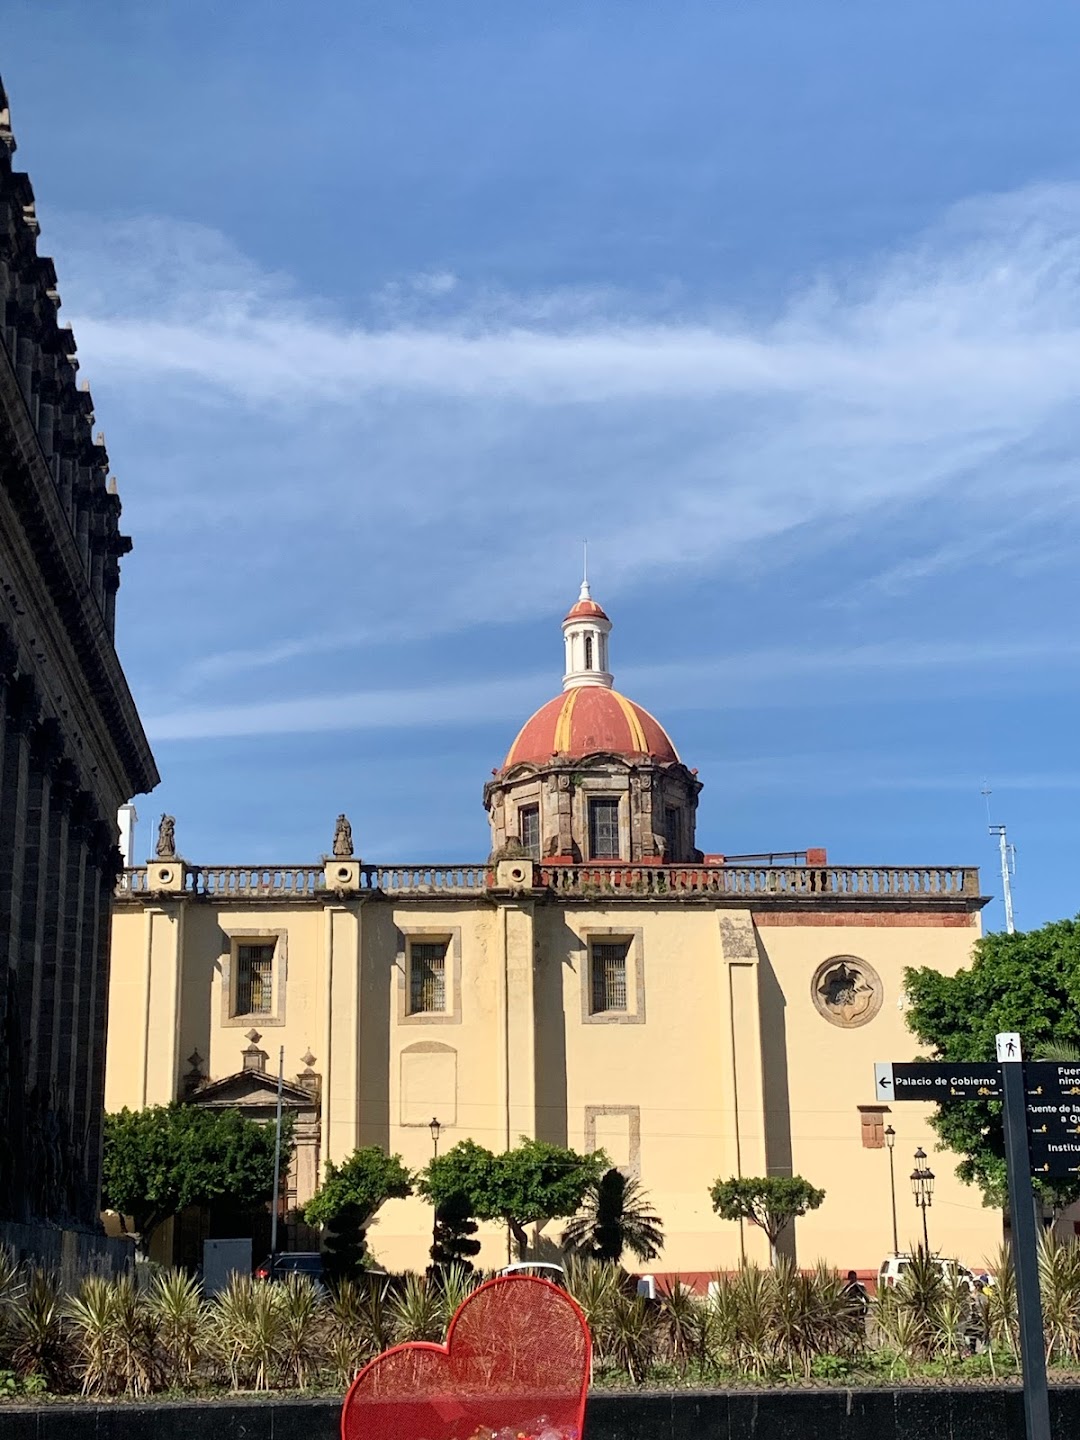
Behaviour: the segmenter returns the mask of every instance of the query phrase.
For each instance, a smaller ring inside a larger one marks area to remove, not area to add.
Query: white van
[[[911,1253],[890,1253],[881,1263],[878,1276],[878,1293],[895,1285],[910,1266],[912,1259]],[[959,1279],[970,1292],[974,1289],[975,1276],[970,1270],[955,1259],[933,1256],[934,1262],[945,1280]]]

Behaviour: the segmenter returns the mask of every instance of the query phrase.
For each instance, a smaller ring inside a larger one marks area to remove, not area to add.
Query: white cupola
[[[612,689],[613,677],[608,668],[608,638],[611,628],[611,623],[601,606],[592,599],[588,581],[586,577],[582,582],[578,600],[572,607],[563,622],[565,653],[564,691],[583,686],[599,686]]]

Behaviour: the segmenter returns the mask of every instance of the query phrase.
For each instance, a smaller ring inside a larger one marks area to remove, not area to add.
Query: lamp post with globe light
[[[924,1247],[929,1256],[929,1250],[927,1219],[927,1210],[931,1207],[935,1175],[925,1163],[928,1157],[920,1145],[914,1154],[915,1168],[910,1177],[915,1204],[921,1212],[924,1237]]]

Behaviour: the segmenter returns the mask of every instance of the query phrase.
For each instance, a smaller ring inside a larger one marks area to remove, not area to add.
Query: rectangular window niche
[[[587,1153],[602,1148],[607,1154],[613,1167],[622,1171],[628,1178],[639,1179],[641,1174],[640,1155],[641,1127],[640,1106],[594,1105],[585,1107],[585,1148]]]
[[[288,946],[288,929],[223,927],[226,944],[221,960],[221,1003],[220,1022],[223,1027],[261,1028],[285,1025]]]
[[[588,927],[580,936],[583,953],[580,974],[582,1024],[644,1024],[646,1019],[643,933],[642,929]],[[612,963],[620,946],[625,948],[625,967]],[[611,1006],[621,1001],[621,1008],[598,1008],[598,1002]],[[604,966],[604,974],[598,970],[597,966]]]
[[[396,960],[396,1019],[400,1026],[461,1024],[461,927],[418,927],[399,925]]]

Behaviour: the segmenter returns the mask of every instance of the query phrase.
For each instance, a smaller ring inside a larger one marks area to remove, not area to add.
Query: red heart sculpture
[[[445,1346],[416,1341],[383,1352],[360,1371],[345,1398],[341,1424],[341,1440],[488,1440],[494,1435],[499,1440],[581,1440],[591,1355],[591,1339],[583,1312],[566,1293],[544,1278],[524,1275],[495,1278],[478,1287],[460,1306],[449,1327]]]

